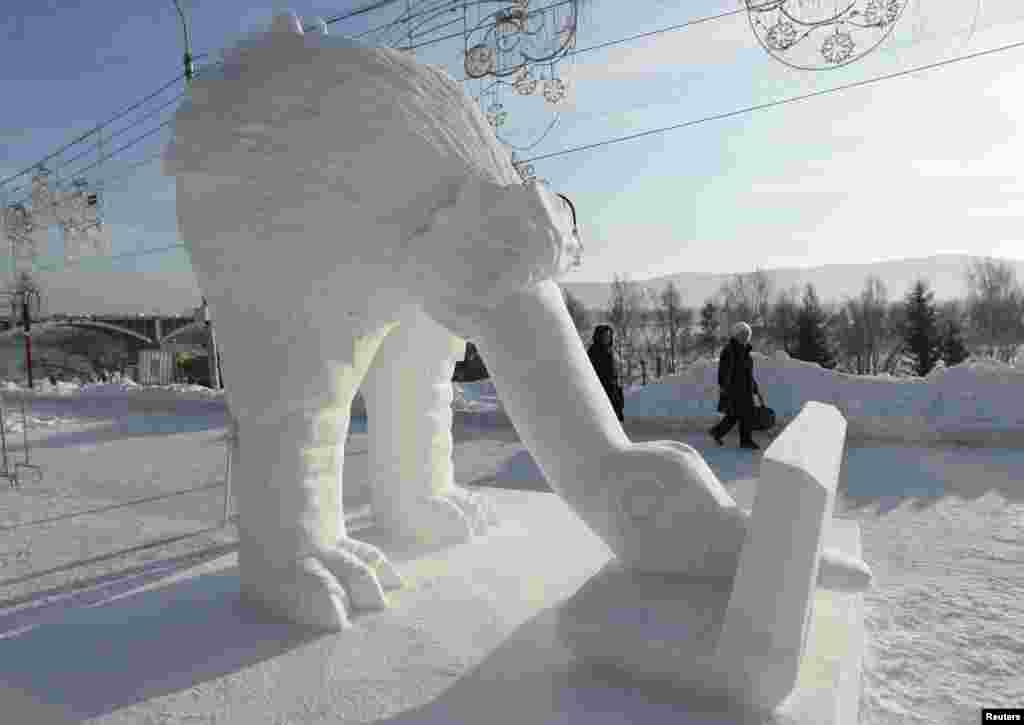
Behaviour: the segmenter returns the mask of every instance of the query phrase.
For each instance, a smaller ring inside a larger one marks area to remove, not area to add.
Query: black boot
[[[755,450],[760,450],[760,446],[756,442],[751,439],[746,441],[741,441],[740,446],[741,448]]]
[[[723,446],[723,441],[721,436],[718,432],[717,427],[712,427],[708,432],[713,438],[719,446]]]

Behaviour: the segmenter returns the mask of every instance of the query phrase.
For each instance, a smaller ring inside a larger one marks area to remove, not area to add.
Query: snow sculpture
[[[200,285],[218,325],[227,395],[238,424],[240,459],[234,477],[239,512],[241,585],[245,596],[293,620],[333,630],[347,625],[349,609],[386,607],[385,591],[402,583],[382,551],[346,536],[341,508],[343,448],[353,396],[362,383],[374,437],[375,504],[397,533],[464,540],[485,529],[490,515],[477,497],[455,486],[451,476],[450,381],[457,349],[449,332],[476,341],[513,423],[553,487],[628,565],[647,571],[702,572],[735,569],[748,516],[738,508],[694,449],[673,442],[632,444],[619,424],[587,358],[554,278],[578,252],[568,212],[543,184],[523,185],[479,108],[449,75],[397,51],[369,48],[319,32],[305,33],[294,14],[283,14],[270,27],[227,52],[223,66],[200,73],[178,113],[164,168],[177,177],[178,222]],[[864,566],[838,568],[863,581]]]
[[[846,435],[846,421],[835,407],[811,401],[766,450],[747,540],[734,576],[702,581],[686,577],[646,577],[637,575],[613,561],[587,583],[559,612],[559,633],[578,658],[617,665],[639,675],[710,694],[730,696],[758,709],[773,710],[794,688],[807,646],[821,546],[831,521]]]

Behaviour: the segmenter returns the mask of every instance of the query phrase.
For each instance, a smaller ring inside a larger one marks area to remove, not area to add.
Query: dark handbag
[[[753,429],[759,431],[768,430],[774,427],[776,423],[776,415],[773,409],[764,405],[764,399],[758,394],[760,405],[755,405],[753,412]]]

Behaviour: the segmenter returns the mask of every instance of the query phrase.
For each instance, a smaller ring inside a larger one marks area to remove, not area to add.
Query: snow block
[[[817,702],[808,723],[856,722],[857,696],[846,694],[851,678],[858,680],[863,636],[860,594],[816,591],[821,553],[827,544],[852,561],[859,560],[859,530],[855,523],[830,521],[844,446],[845,420],[834,407],[811,402],[766,451],[747,538],[734,576],[705,578],[641,574],[613,561],[578,593],[561,614],[560,629],[563,638],[581,660],[612,665],[639,677],[658,679],[756,711],[770,711],[791,700]],[[801,681],[815,681],[814,692],[795,693]],[[829,528],[839,523],[844,531],[833,544]],[[816,630],[824,633],[815,641],[809,633]]]
[[[688,690],[659,688],[654,682],[589,667],[575,660],[556,634],[560,609],[611,560],[611,552],[560,498],[546,493],[497,490],[486,493],[503,513],[503,522],[486,539],[437,551],[407,555],[387,550],[409,586],[394,593],[391,609],[358,615],[349,630],[320,636],[301,626],[260,618],[240,606],[236,555],[227,555],[171,579],[122,592],[99,606],[69,607],[3,633],[5,657],[0,660],[0,704],[17,704],[17,722],[89,722],[95,725],[126,725],[153,720],[249,723],[300,721],[311,725],[386,721],[402,725],[564,723],[679,725],[763,725],[764,718],[723,704],[700,701]],[[780,721],[797,725],[855,725],[859,691],[862,614],[859,596],[819,591],[796,689],[779,709]],[[859,556],[859,530],[854,522],[837,521],[825,538],[828,546]],[[625,637],[636,636],[636,623],[623,622],[617,629]],[[664,602],[667,613],[680,607],[673,592]],[[359,535],[376,544],[372,529]]]

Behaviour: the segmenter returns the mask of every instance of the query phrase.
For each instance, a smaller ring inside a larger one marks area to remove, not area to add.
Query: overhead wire
[[[161,94],[175,84],[185,79],[186,74],[182,73],[139,101],[118,112],[114,115],[37,162],[0,181],[0,189],[7,183],[39,168],[49,161],[59,156],[64,152],[94,136],[98,139],[99,132]],[[103,144],[109,145],[112,140],[144,122],[161,110],[175,103],[185,96],[187,92],[183,91],[165,103],[124,127],[112,133],[103,140]],[[369,30],[360,35],[408,22],[412,18],[438,12],[435,7]],[[64,166],[91,154],[100,144],[95,141],[88,149],[63,162]],[[531,12],[538,12],[570,3],[575,0],[557,0],[559,1],[538,8]],[[10,195],[28,191],[29,183],[5,191]],[[70,178],[96,166],[95,164],[72,172],[63,172],[62,176]],[[445,36],[416,45],[423,47],[441,42],[455,36]],[[331,24],[347,18],[363,11],[356,11],[355,13],[336,17],[324,22]],[[204,52],[193,56],[196,60],[210,56],[211,52]],[[383,7],[397,0],[372,5],[372,9]],[[663,29],[660,33],[686,26],[686,24]],[[447,3],[457,9],[464,3]],[[23,204],[31,197],[27,195],[18,201]],[[609,43],[627,42],[634,38],[627,38]],[[706,19],[699,19],[687,24],[693,24]],[[108,159],[115,155],[111,153],[103,158]],[[217,61],[210,65],[218,65],[221,61]],[[647,37],[648,33],[637,37]],[[713,16],[708,19],[714,19],[720,16]],[[463,78],[460,82],[464,82],[468,79]],[[599,47],[607,47],[608,43]],[[592,49],[588,48],[578,52]]]
[[[98,138],[101,131],[149,102],[176,84],[186,79],[185,73],[181,73],[140,100],[117,112],[111,117],[78,136],[38,161],[0,180],[0,188],[13,181],[40,168],[73,147],[94,138]],[[331,24],[390,5],[399,0],[386,0],[355,11],[325,20],[325,24]],[[366,31],[362,35],[404,23],[413,18],[437,11],[437,7],[396,20]],[[138,125],[152,115],[152,112],[108,136],[103,143],[109,144],[112,139]],[[87,155],[99,144],[95,140],[89,150],[63,163],[68,164]],[[9,196],[28,189],[28,183],[7,190]],[[186,94],[182,92],[155,110],[159,110],[181,99]],[[210,51],[193,55],[194,61],[211,56]],[[561,0],[551,6],[540,7],[539,11],[547,8],[569,3],[574,0]],[[431,45],[449,38],[445,37],[424,42],[421,46]],[[218,61],[211,65],[219,65]]]
[[[791,97],[745,107],[731,111],[711,115],[672,125],[571,148],[522,160],[520,163],[525,164],[589,150],[683,128],[751,113],[856,88],[951,65],[957,63],[1024,47],[1024,40],[958,57],[914,67],[896,72]],[[183,242],[165,247],[137,251],[111,256],[111,259],[126,258],[167,251],[184,247]],[[40,269],[53,269],[53,265]]]
[[[922,72],[959,62],[1019,48],[1024,42],[1018,42],[900,71],[791,97],[767,102],[649,130],[570,148],[521,160],[519,163],[526,164],[615,144],[763,110]],[[682,23],[570,51],[567,56],[573,56],[732,16],[746,11],[741,9],[693,19]],[[47,161],[139,107],[184,78],[183,74],[147,96],[43,159]],[[172,122],[171,119],[113,151],[90,165],[76,171],[80,174],[138,143]],[[185,247],[181,243],[155,249],[135,251],[109,257],[113,259],[139,256]],[[162,154],[158,153],[133,165],[132,170],[159,159]],[[419,44],[418,48],[464,34],[459,33]],[[5,182],[38,167],[39,162],[4,180]],[[362,33],[361,35],[407,21],[402,19]],[[375,4],[372,9],[379,9],[398,0]],[[182,93],[159,108],[163,109],[186,94]],[[572,0],[561,0],[547,7],[566,4]],[[134,122],[117,133],[122,133],[138,124]],[[333,24],[347,16],[339,16],[328,21]],[[208,52],[195,57],[209,56]],[[156,112],[151,112],[144,119],[152,116]]]
[[[723,113],[711,115],[676,124],[616,138],[550,153],[522,160],[522,163],[529,163],[631,140],[651,135],[754,112],[778,106],[786,105],[859,87],[865,86],[946,66],[960,62],[1024,47],[1024,40],[1005,45],[916,67],[791,97],[754,105]]]

